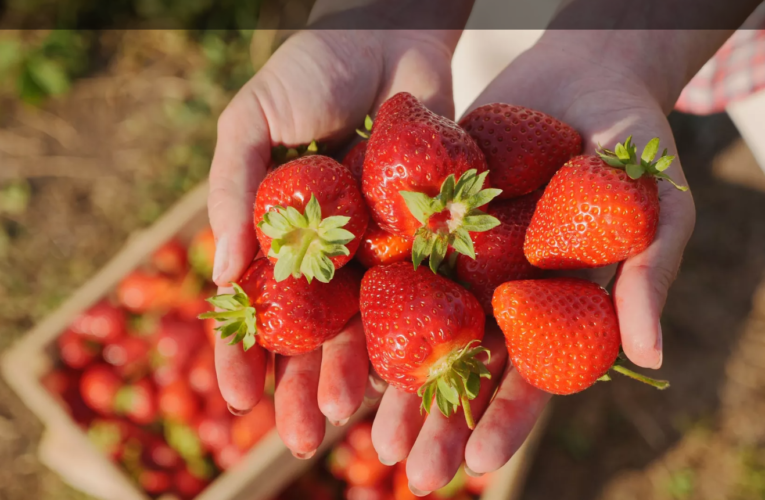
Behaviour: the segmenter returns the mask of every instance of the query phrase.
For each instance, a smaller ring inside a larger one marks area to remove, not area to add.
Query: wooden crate
[[[95,497],[107,500],[147,500],[147,498],[120,467],[109,460],[91,443],[87,436],[51,394],[41,385],[40,378],[53,368],[55,361],[55,340],[76,316],[112,292],[124,276],[145,262],[152,253],[173,236],[186,243],[195,232],[207,223],[206,203],[208,186],[204,183],[185,196],[151,227],[135,233],[120,252],[62,305],[5,352],[0,362],[3,377],[46,427],[40,446],[40,459],[74,487]],[[348,426],[339,429],[328,425],[325,440],[315,458],[307,461],[295,459],[283,444],[274,430],[259,443],[242,462],[221,474],[196,500],[262,500],[272,497],[312,465],[328,447],[341,438]],[[529,439],[522,450],[500,472],[484,496],[486,500],[507,500],[520,489],[537,440]],[[368,410],[362,408],[352,420],[362,419]]]

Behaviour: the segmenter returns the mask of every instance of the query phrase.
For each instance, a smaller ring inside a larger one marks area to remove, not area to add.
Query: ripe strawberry
[[[177,316],[169,314],[162,317],[157,330],[151,339],[154,349],[153,353],[154,379],[157,384],[161,386],[167,385],[182,376],[192,359],[194,354],[204,342],[204,334],[201,322],[197,321],[183,321]]]
[[[158,411],[155,387],[147,377],[132,384],[120,388],[114,399],[114,409],[117,414],[126,416],[129,419],[139,425],[147,425],[153,423],[157,418]]]
[[[253,408],[251,412],[243,416],[235,418],[232,423],[231,432],[231,438],[233,443],[242,451],[247,451],[254,446],[267,434],[275,427],[275,409],[274,404],[269,398],[264,398]]]
[[[279,284],[274,276],[275,266],[267,259],[261,258],[255,260],[234,287],[236,293],[215,296],[210,299],[210,304],[224,311],[201,314],[200,319],[215,318],[222,322],[218,328],[223,338],[233,336],[232,344],[242,341],[245,351],[257,342],[264,348],[282,355],[296,355],[312,351],[339,333],[348,320],[358,312],[358,305],[360,274],[356,268],[347,266],[337,271],[330,283],[310,282],[289,276]]]
[[[211,279],[213,269],[215,252],[216,245],[213,233],[211,228],[208,226],[201,230],[195,235],[190,244],[188,250],[188,261],[195,272],[205,279]]]
[[[101,301],[74,319],[70,326],[71,330],[85,337],[90,340],[102,343],[106,343],[111,342],[123,336],[126,331],[126,317],[124,311],[106,301]]]
[[[182,461],[181,456],[161,438],[155,435],[149,434],[142,437],[141,459],[144,464],[154,468],[173,469],[181,465]]]
[[[138,270],[127,275],[118,286],[117,295],[119,303],[128,311],[138,314],[153,312],[163,312],[171,308],[177,302],[180,291],[180,284],[177,280],[158,274],[153,274]]]
[[[356,454],[369,458],[376,458],[378,455],[374,448],[372,441],[372,423],[369,421],[365,421],[354,425],[348,432],[346,436],[345,441],[349,444]]]
[[[555,394],[571,394],[584,390],[606,375],[610,368],[664,389],[668,384],[648,379],[615,364],[621,343],[618,323],[612,300],[602,287],[586,280],[571,278],[554,278],[556,279],[511,281],[498,287],[493,298],[494,315],[505,336],[511,361],[518,372],[528,383],[542,390]]]
[[[172,485],[172,477],[170,472],[164,470],[142,469],[138,476],[138,482],[142,489],[151,495],[159,495],[168,491]]]
[[[56,369],[43,376],[41,382],[46,389],[57,398],[62,405],[67,409],[74,420],[81,426],[87,427],[96,416],[95,412],[84,402],[80,393],[80,373],[71,369]]]
[[[198,397],[191,389],[187,381],[182,378],[178,378],[166,386],[160,388],[159,396],[158,400],[159,410],[163,418],[176,422],[187,424],[191,424],[198,415],[200,406]]]
[[[149,355],[150,347],[148,342],[143,338],[131,335],[127,335],[105,346],[103,350],[103,357],[106,362],[113,366],[116,372],[124,378],[131,378],[141,374],[147,371],[149,364]]]
[[[181,276],[185,274],[188,269],[187,249],[176,239],[170,239],[161,246],[152,254],[150,262],[158,271],[164,274],[172,276]]]
[[[189,384],[194,391],[201,395],[206,395],[218,390],[217,378],[215,369],[214,350],[203,344],[203,346],[197,353],[191,363],[188,373],[188,378]]]
[[[114,461],[120,460],[124,451],[125,442],[132,436],[133,432],[128,422],[121,420],[109,418],[105,419],[95,419],[87,431],[88,438],[100,451]]]
[[[357,260],[367,268],[371,268],[380,265],[409,260],[412,250],[412,239],[392,234],[383,230],[371,219],[363,237],[356,255]]]
[[[506,199],[530,193],[548,182],[556,171],[573,156],[582,153],[582,140],[579,134],[570,126],[544,113],[519,106],[499,103],[483,105],[462,118],[459,123],[472,137],[484,153],[490,173],[489,180],[493,186],[503,190],[499,198]]]
[[[207,486],[208,481],[199,477],[193,473],[187,468],[183,468],[176,471],[173,478],[175,490],[180,496],[184,500],[195,498]]]
[[[214,416],[204,415],[200,415],[193,425],[199,437],[200,442],[205,449],[210,452],[214,452],[222,449],[231,443],[231,433],[233,417],[230,413],[228,415]]]
[[[294,160],[269,173],[258,189],[254,212],[257,236],[263,252],[275,265],[274,275],[279,283],[291,276],[298,279],[302,274],[310,282],[314,278],[326,283],[333,278],[335,270],[345,265],[354,255],[367,226],[369,215],[357,185],[347,168],[328,157],[316,155]]]
[[[64,364],[75,369],[82,369],[89,364],[98,356],[100,348],[98,343],[85,336],[79,334],[71,330],[67,330],[57,338],[57,342],[61,359]]]
[[[227,444],[227,445],[213,452],[213,457],[216,465],[223,471],[230,469],[242,461],[246,454],[236,446],[232,444]]]
[[[355,145],[345,156],[342,161],[343,165],[348,168],[352,175],[359,185],[361,184],[364,160],[368,142],[367,140],[363,140]]]
[[[523,247],[526,231],[533,215],[536,204],[541,195],[540,191],[515,199],[492,202],[489,206],[488,213],[501,221],[500,225],[486,232],[478,233],[473,237],[475,253],[474,260],[462,254],[457,256],[456,269],[458,281],[469,286],[470,292],[478,299],[487,315],[492,315],[491,299],[496,287],[511,280],[538,278],[542,271],[530,264],[523,253]]]
[[[527,232],[524,247],[525,255],[532,264],[543,269],[575,269],[599,267],[622,261],[645,250],[653,240],[658,223],[659,211],[657,179],[672,181],[664,172],[675,157],[666,155],[666,149],[657,162],[653,161],[658,150],[659,139],[650,140],[639,160],[636,155],[636,148],[629,137],[624,145],[618,144],[615,152],[602,151],[599,156],[578,156],[566,163],[553,177],[539,202]],[[687,188],[674,185],[683,191]]]
[[[396,235],[413,238],[413,260],[416,268],[424,258],[431,256],[430,267],[435,273],[450,246],[461,253],[472,255],[472,244],[470,232],[486,231],[500,223],[478,210],[501,192],[496,189],[482,189],[488,174],[486,163],[482,153],[468,134],[455,123],[428,110],[414,97],[407,93],[398,93],[381,106],[368,143],[363,170],[362,188],[373,218],[381,228]]]
[[[485,317],[478,300],[458,284],[422,268],[415,271],[409,263],[400,262],[368,270],[362,282],[360,306],[370,360],[379,375],[396,388],[423,396],[422,408],[429,412],[434,395],[441,412],[448,418],[461,404],[469,427],[474,428],[468,400],[476,398],[480,385],[480,377],[490,377],[489,371],[476,356],[489,351],[476,345],[483,339]]]
[[[231,415],[228,409],[228,406],[226,402],[223,398],[219,390],[214,390],[203,397],[203,408],[205,414],[212,417],[227,416]]]
[[[121,379],[108,365],[102,364],[98,364],[92,366],[85,370],[80,380],[80,392],[85,403],[92,409],[98,413],[105,416],[114,415],[115,399],[119,390],[123,384]]]

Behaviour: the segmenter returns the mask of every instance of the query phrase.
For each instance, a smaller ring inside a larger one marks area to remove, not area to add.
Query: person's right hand
[[[224,288],[241,276],[258,251],[252,215],[256,192],[269,164],[272,146],[282,144],[290,146],[309,143],[314,140],[336,145],[348,139],[368,114],[393,94],[404,90],[413,94],[435,112],[454,118],[450,67],[452,54],[459,32],[331,31],[304,31],[288,39],[230,103],[219,119],[218,138],[210,176],[209,215],[217,246],[213,278],[216,284]],[[310,458],[324,439],[325,417],[336,425],[344,423],[362,404],[368,379],[368,360],[361,322],[358,317],[351,320],[343,332],[316,351],[300,356],[289,357],[275,356],[277,430],[288,448],[299,458]],[[263,396],[267,359],[266,352],[257,345],[245,353],[241,345],[231,345],[219,338],[216,345],[216,365],[220,389],[233,412],[248,412]],[[378,383],[371,386],[369,396],[378,397],[382,389]]]

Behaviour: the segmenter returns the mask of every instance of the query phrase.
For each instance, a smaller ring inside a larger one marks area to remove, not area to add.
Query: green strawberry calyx
[[[626,357],[621,351],[619,356],[610,370],[651,386],[660,390],[664,390],[670,387],[669,381],[651,378],[624,367],[623,363]],[[602,381],[610,381],[611,379],[610,375],[606,373],[597,380]]]
[[[277,260],[274,270],[274,278],[278,283],[292,276],[297,279],[301,276],[305,276],[309,283],[315,278],[324,283],[328,283],[334,276],[335,267],[329,257],[350,256],[350,251],[345,245],[355,238],[354,234],[343,228],[350,220],[348,216],[331,216],[322,220],[320,203],[312,194],[303,214],[293,207],[276,206],[266,213],[258,224],[262,232],[272,239],[268,256]]]
[[[315,155],[321,153],[325,149],[323,144],[320,144],[315,141],[311,141],[310,143],[291,147],[284,145],[279,145],[272,147],[271,154],[271,162],[276,167],[280,166],[293,160],[301,157]]]
[[[689,187],[676,184],[665,172],[676,157],[667,154],[667,149],[665,148],[659,158],[655,161],[659,146],[659,138],[653,138],[646,145],[640,157],[637,157],[637,147],[631,142],[633,137],[629,136],[624,143],[617,143],[615,150],[604,149],[599,145],[597,152],[601,159],[611,167],[623,169],[631,179],[636,180],[646,174],[661,180],[665,180],[681,191],[687,191]]]
[[[237,283],[232,283],[234,294],[221,294],[208,298],[207,302],[219,310],[199,314],[198,319],[214,319],[218,321],[218,326],[214,329],[219,332],[223,339],[234,336],[228,344],[233,345],[241,341],[245,352],[256,344],[257,325],[256,310],[251,303],[249,297]]]
[[[480,378],[491,378],[491,374],[482,361],[476,358],[480,354],[487,354],[487,364],[490,359],[490,352],[484,347],[474,345],[481,343],[477,340],[473,340],[461,349],[457,350],[431,368],[428,379],[418,390],[417,394],[422,398],[421,409],[429,414],[434,397],[441,413],[448,418],[461,406],[469,428],[473,429],[475,425],[469,401],[476,398],[480,389]]]
[[[439,194],[432,198],[423,193],[410,191],[401,191],[400,193],[411,213],[422,225],[416,232],[413,243],[412,258],[415,270],[425,258],[429,256],[429,267],[436,274],[450,247],[460,253],[475,259],[475,253],[473,243],[469,233],[487,231],[499,225],[500,221],[494,217],[485,213],[478,208],[484,206],[501,193],[501,189],[482,189],[489,171],[478,174],[474,168],[465,172],[456,182],[453,173],[444,181]]]
[[[373,124],[372,118],[368,115],[366,115],[364,123],[364,130],[360,129],[356,129],[356,133],[361,137],[365,139],[369,139]]]

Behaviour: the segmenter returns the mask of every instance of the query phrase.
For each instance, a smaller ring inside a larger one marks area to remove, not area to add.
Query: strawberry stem
[[[654,387],[660,390],[667,389],[670,385],[668,381],[655,379],[642,375],[627,368],[622,365],[616,364],[611,369],[623,375]]]
[[[472,430],[475,428],[475,424],[469,400],[467,394],[462,394],[461,399],[461,404],[467,425],[470,430]]]

